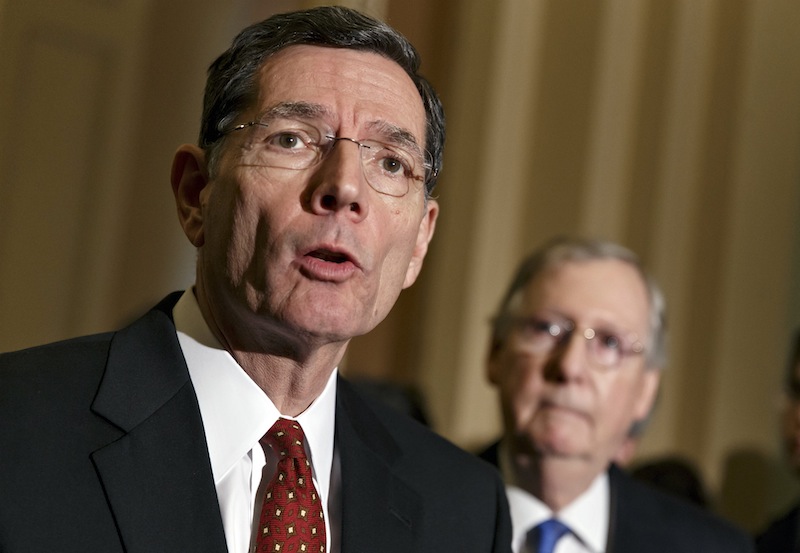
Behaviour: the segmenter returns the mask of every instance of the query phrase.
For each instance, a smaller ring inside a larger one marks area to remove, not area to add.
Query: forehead
[[[649,301],[646,287],[638,271],[630,264],[617,260],[568,261],[548,269],[527,284],[522,296],[522,310],[546,309],[557,311],[581,323],[588,325],[602,323],[616,324],[641,334],[645,333],[648,327],[649,311]]]
[[[262,112],[282,103],[299,103],[316,104],[321,108],[320,113],[333,130],[342,134],[368,131],[372,129],[389,128],[405,129],[424,147],[426,123],[425,112],[420,95],[411,79],[397,63],[374,52],[306,45],[294,45],[281,50],[267,59],[259,70],[259,93],[256,111]],[[368,138],[360,135],[353,138]]]

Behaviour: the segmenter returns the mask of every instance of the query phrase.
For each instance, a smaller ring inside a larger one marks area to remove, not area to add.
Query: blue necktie
[[[565,534],[569,532],[569,528],[559,521],[555,519],[548,519],[532,529],[528,533],[528,542],[536,553],[553,553],[558,540]]]

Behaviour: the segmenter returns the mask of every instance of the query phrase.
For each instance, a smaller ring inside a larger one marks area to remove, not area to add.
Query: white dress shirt
[[[563,509],[556,513],[532,494],[517,486],[513,476],[510,459],[502,442],[497,456],[505,482],[512,523],[512,549],[514,553],[537,553],[529,548],[526,541],[527,534],[532,528],[550,518],[556,518],[570,528],[571,532],[563,536],[557,543],[554,553],[605,553],[608,534],[610,499],[609,477],[605,471],[597,476],[586,491]]]
[[[260,495],[276,470],[277,460],[267,459],[259,441],[281,415],[273,403],[214,337],[203,317],[193,293],[187,290],[173,309],[173,315],[179,340],[197,396],[208,445],[209,455],[229,553],[245,553],[251,550],[253,530],[260,516]],[[340,516],[340,489],[338,459],[334,446],[335,410],[337,373],[334,369],[322,393],[299,417],[283,417],[297,420],[303,428],[306,438],[306,452],[312,464],[314,484],[321,498],[326,526],[327,552],[339,552]]]

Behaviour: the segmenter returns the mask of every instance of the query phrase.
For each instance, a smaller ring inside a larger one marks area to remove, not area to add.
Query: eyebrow
[[[382,120],[378,120],[369,123],[367,126],[370,130],[380,136],[384,142],[409,150],[419,158],[424,159],[423,152],[412,132],[406,129]]]
[[[268,108],[259,114],[258,119],[260,121],[267,119],[278,117],[309,119],[316,119],[323,118],[330,114],[328,109],[321,105],[307,102],[281,102]]]
[[[597,331],[603,331],[626,336],[634,335],[637,340],[642,340],[643,335],[627,327],[627,323],[620,323],[603,317],[596,319],[594,323],[590,324],[581,324],[573,317],[565,314],[558,310],[545,308],[537,310],[533,313],[523,316],[523,318],[545,318],[549,316],[569,323],[576,327],[581,326],[587,327]]]
[[[259,114],[258,119],[260,121],[277,117],[294,118],[309,120],[333,118],[330,110],[321,104],[306,102],[281,102],[268,108]],[[378,136],[382,141],[394,146],[406,149],[420,158],[424,159],[423,151],[412,132],[404,128],[383,120],[375,120],[367,124],[370,133]]]

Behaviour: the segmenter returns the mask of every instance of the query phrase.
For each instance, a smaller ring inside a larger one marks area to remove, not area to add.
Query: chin
[[[288,324],[299,332],[313,336],[324,337],[327,342],[341,342],[369,332],[373,327],[359,324],[353,324],[363,320],[358,318],[358,315],[337,313],[322,312],[306,314],[300,317],[295,317],[287,319]]]
[[[556,442],[548,442],[540,445],[539,452],[543,457],[566,458],[586,457],[587,456],[586,452],[570,443]]]
[[[562,429],[555,431],[551,430],[544,433],[540,433],[535,439],[536,449],[540,454],[561,457],[571,457],[586,456],[586,447],[591,441],[584,434],[574,429]]]
[[[321,338],[330,343],[345,341],[355,336],[354,330],[335,321],[330,321],[318,318],[310,320],[295,320],[289,321],[289,327],[299,334]]]

